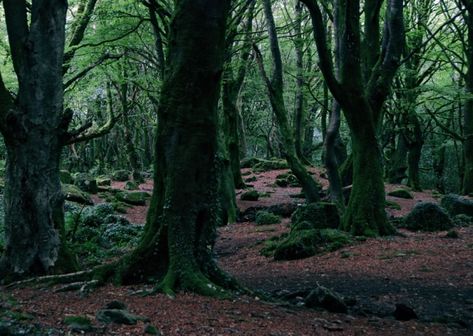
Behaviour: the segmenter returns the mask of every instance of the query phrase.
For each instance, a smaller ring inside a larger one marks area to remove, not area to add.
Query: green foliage
[[[273,170],[289,169],[286,160],[275,159],[273,160],[268,160],[260,159],[258,163],[255,164],[252,168],[252,169],[255,173],[268,171]]]
[[[337,229],[340,224],[340,217],[338,213],[338,209],[334,203],[320,202],[316,203],[312,203],[300,206],[293,214],[291,219],[292,223],[291,226],[292,228],[309,226],[313,229],[321,229],[328,228]]]

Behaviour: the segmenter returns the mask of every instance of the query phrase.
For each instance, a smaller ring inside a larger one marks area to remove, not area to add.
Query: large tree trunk
[[[62,118],[63,104],[62,66],[63,62],[65,24],[67,1],[33,2],[30,28],[26,29],[26,15],[21,17],[22,7],[11,1],[4,1],[6,15],[15,70],[18,76],[19,90],[15,101],[10,101],[5,122],[1,127],[7,150],[7,158],[5,196],[5,216],[6,246],[0,269],[0,278],[9,276],[18,277],[72,269],[75,265],[70,258],[63,243],[64,229],[63,197],[59,176],[59,165],[63,136],[67,127]]]
[[[350,111],[350,114],[357,119],[351,120],[350,124],[352,144],[353,166],[353,185],[349,200],[348,206],[345,212],[342,225],[344,230],[348,231],[355,235],[363,235],[370,236],[391,234],[395,232],[394,228],[387,221],[385,210],[385,196],[383,176],[383,170],[380,151],[376,136],[376,127],[372,120],[366,118],[370,113],[360,113],[363,111]],[[366,104],[364,108],[370,108]]]
[[[211,255],[218,225],[222,216],[218,201],[219,177],[217,130],[217,106],[223,61],[225,26],[230,0],[178,0],[171,27],[168,74],[162,89],[159,111],[159,123],[156,143],[155,184],[143,238],[138,248],[122,262],[119,274],[123,283],[142,281],[151,276],[161,278],[160,290],[170,293],[177,289],[185,289],[206,295],[219,296],[223,293],[220,286],[228,286],[228,279],[216,266]]]

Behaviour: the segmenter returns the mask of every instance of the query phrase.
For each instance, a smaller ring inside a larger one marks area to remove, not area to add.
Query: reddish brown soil
[[[220,266],[250,288],[270,294],[305,292],[319,283],[357,301],[347,314],[336,314],[297,307],[289,304],[264,302],[258,297],[237,297],[232,300],[218,300],[182,293],[173,299],[160,295],[144,297],[134,295],[135,291],[144,290],[144,286],[124,287],[105,286],[85,296],[75,292],[55,293],[50,289],[18,289],[5,291],[18,299],[18,309],[35,315],[41,324],[63,330],[68,330],[62,321],[67,315],[87,315],[94,321],[96,311],[110,301],[117,300],[125,302],[133,313],[145,316],[165,335],[406,335],[472,335],[473,317],[473,227],[458,229],[460,237],[456,239],[445,238],[445,232],[433,233],[414,233],[403,231],[401,236],[371,239],[358,242],[341,250],[296,261],[274,261],[259,254],[265,239],[286,232],[289,220],[285,219],[280,225],[256,226],[250,222],[234,224],[219,229],[220,234],[215,250]],[[271,192],[270,196],[255,202],[239,202],[240,209],[291,202],[303,203],[303,199],[294,199],[289,196],[300,192],[300,188],[277,188],[273,186],[275,177],[286,171],[274,171],[256,175],[257,181],[252,183],[259,192]],[[405,215],[418,201],[435,201],[430,192],[414,193],[415,200],[389,198],[402,206],[400,211],[388,210],[393,216]],[[391,316],[395,303],[405,303],[413,307],[420,317],[419,321],[399,322]],[[119,335],[143,335],[144,322],[134,326],[110,325],[94,334]],[[129,211],[126,216],[134,223],[143,223],[146,211],[141,207]],[[149,182],[139,187],[144,190],[152,190]],[[387,191],[397,187],[388,185]],[[320,179],[321,183],[326,186],[326,180]],[[318,178],[321,171],[315,171]]]

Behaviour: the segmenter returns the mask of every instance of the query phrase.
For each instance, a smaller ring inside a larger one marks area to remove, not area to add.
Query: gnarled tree
[[[351,132],[353,160],[353,185],[348,206],[343,217],[343,228],[355,234],[362,235],[390,234],[394,232],[393,227],[388,223],[385,212],[385,198],[380,147],[377,141],[377,127],[382,115],[382,107],[388,95],[393,78],[399,66],[404,37],[403,20],[403,0],[388,0],[382,40],[380,37],[380,13],[383,0],[364,0],[364,35],[362,40],[360,0],[336,0],[333,5],[339,8],[341,14],[339,47],[340,57],[339,80],[335,75],[332,59],[327,47],[325,31],[319,6],[315,0],[301,0],[309,10],[313,25],[315,38],[320,60],[320,67],[331,93],[341,106]]]

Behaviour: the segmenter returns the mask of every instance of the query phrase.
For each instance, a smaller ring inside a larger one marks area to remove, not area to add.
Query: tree
[[[0,129],[4,137],[7,150],[7,165],[5,175],[5,206],[6,248],[0,268],[2,276],[9,274],[45,273],[54,269],[69,270],[73,264],[67,257],[67,252],[61,238],[64,234],[63,197],[59,177],[59,165],[62,142],[66,134],[68,123],[63,114],[63,86],[62,81],[67,1],[62,0],[42,1],[32,1],[30,24],[28,18],[26,1],[3,0],[9,41],[14,68],[18,81],[19,88],[16,96],[12,95],[0,80],[0,112],[1,124]]]
[[[123,284],[146,280],[149,276],[162,279],[159,288],[165,292],[170,293],[177,289],[184,289],[207,295],[222,296],[221,287],[227,286],[230,280],[215,264],[212,258],[212,252],[217,226],[223,216],[218,202],[219,174],[217,133],[218,129],[217,107],[221,77],[223,69],[226,20],[229,12],[230,0],[177,0],[170,28],[168,61],[158,109],[159,126],[157,130],[154,189],[144,233],[137,249],[119,263],[119,267],[112,266],[111,272],[116,273]]]
[[[281,55],[274,17],[272,11],[271,0],[264,0],[263,2],[265,15],[267,23],[271,53],[273,64],[273,72],[270,79],[265,71],[261,53],[259,49],[255,48],[256,56],[263,79],[266,85],[272,110],[276,118],[286,159],[291,170],[301,184],[306,197],[309,202],[315,202],[320,200],[319,191],[319,187],[300,161],[296,151],[295,137],[289,123],[287,110],[284,99],[283,92],[283,68]]]
[[[336,79],[332,60],[327,48],[325,27],[322,23],[322,15],[316,0],[301,0],[307,7],[311,15],[315,40],[319,54],[321,71],[332,94],[341,106],[351,132],[353,163],[353,184],[348,206],[345,212],[342,225],[344,229],[358,235],[382,235],[394,233],[394,229],[387,221],[384,209],[385,199],[381,153],[377,140],[377,129],[382,116],[382,107],[389,93],[392,81],[400,64],[404,36],[403,23],[403,0],[388,0],[387,5],[383,39],[380,39],[379,26],[382,1],[368,0],[364,1],[364,32],[362,41],[360,0],[338,0],[334,4],[341,12],[340,65],[340,79]]]

